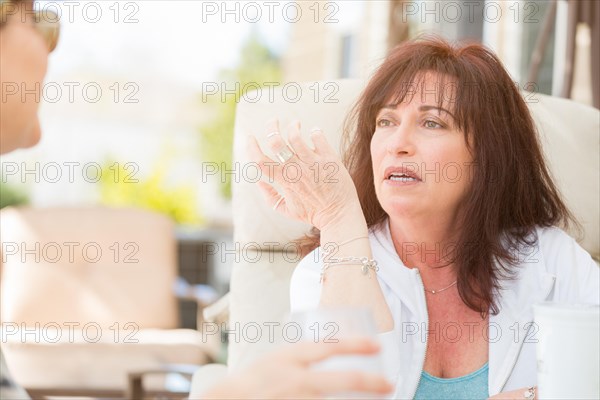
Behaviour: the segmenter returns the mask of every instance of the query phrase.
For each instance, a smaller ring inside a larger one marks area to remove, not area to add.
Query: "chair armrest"
[[[230,294],[229,292],[222,297],[210,305],[205,307],[202,314],[204,321],[210,322],[214,322],[219,324],[223,322],[228,322],[229,318]]]
[[[135,400],[144,399],[144,393],[143,382],[144,378],[150,375],[165,375],[175,373],[191,379],[198,368],[198,366],[192,365],[169,365],[156,369],[133,372],[128,373],[128,384],[126,396],[126,399]],[[187,393],[168,392],[169,398],[183,398],[187,397]],[[160,393],[160,395],[164,395],[168,393]]]

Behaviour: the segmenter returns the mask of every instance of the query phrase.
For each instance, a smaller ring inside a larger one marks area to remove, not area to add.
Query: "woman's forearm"
[[[368,275],[363,274],[362,265],[337,265],[327,269],[324,276],[321,294],[320,304],[326,306],[365,306],[372,310],[376,325],[379,332],[386,332],[393,329],[394,325],[390,310],[386,302],[380,286],[376,277],[376,272],[370,269]],[[321,259],[323,259],[325,250],[329,248],[336,249],[330,257],[336,258],[351,257],[362,257],[373,258],[370,242],[368,238],[368,228],[361,209],[355,207],[342,214],[338,218],[321,230]]]

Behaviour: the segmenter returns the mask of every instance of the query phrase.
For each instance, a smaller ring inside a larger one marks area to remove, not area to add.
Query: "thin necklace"
[[[457,282],[457,280],[455,280],[455,281],[446,287],[443,288],[438,290],[431,290],[424,288],[424,290],[432,294],[436,294],[444,291],[455,285]]]

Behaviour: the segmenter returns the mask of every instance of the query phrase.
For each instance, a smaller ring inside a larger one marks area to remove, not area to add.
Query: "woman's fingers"
[[[308,369],[313,364],[335,356],[346,355],[370,355],[378,352],[380,348],[378,343],[366,337],[343,338],[336,343],[317,342],[302,342],[289,346],[277,355],[284,358],[279,361],[279,365],[288,365],[292,363],[300,363],[299,368]],[[387,393],[391,391],[392,387],[383,376],[359,371],[320,371],[309,371],[304,381],[308,390],[307,394],[319,395],[352,391],[370,393]]]
[[[277,119],[273,119],[268,122],[266,126],[267,134],[267,142],[269,146],[273,152],[278,162],[282,163],[282,164],[295,157],[296,155],[291,147],[287,145],[279,130],[279,123]]]
[[[252,161],[257,163],[262,172],[262,176],[268,177],[268,182],[274,182],[278,176],[281,176],[281,167],[278,162],[274,161],[263,153],[254,135],[249,135],[248,140],[248,149],[250,157]]]
[[[506,392],[499,393],[491,397],[489,397],[489,400],[511,400],[520,399],[524,398],[523,393],[529,390],[525,387],[520,389]]]
[[[301,134],[301,126],[299,121],[294,121],[290,126],[288,130],[288,136],[290,145],[297,155],[298,155],[299,159],[307,163],[311,164],[311,161],[315,158],[313,152],[306,144]]]
[[[279,194],[275,188],[268,184],[262,181],[258,181],[258,185],[266,200],[269,205],[275,210],[285,210],[286,206],[285,199],[282,194]]]
[[[311,134],[311,139],[315,145],[314,151],[302,137],[299,122],[292,123],[289,129],[289,145],[281,134],[278,119],[272,119],[266,124],[265,137],[267,147],[271,149],[276,159],[267,157],[263,152],[255,136],[250,135],[248,146],[252,159],[257,162],[262,174],[261,180],[277,187],[287,198],[282,198],[273,187],[261,183],[260,188],[271,207],[291,218],[312,224],[323,225],[333,218],[337,211],[343,209],[348,196],[355,196],[352,179],[342,164],[337,153],[329,144],[323,133],[319,130]]]
[[[280,133],[279,122],[280,121],[276,118],[271,118],[273,119],[268,120],[265,126],[266,130],[268,136],[273,133]]]
[[[315,146],[315,152],[320,155],[335,155],[336,153],[332,146],[329,143],[325,135],[320,128],[316,127],[311,130],[310,136],[312,141]]]

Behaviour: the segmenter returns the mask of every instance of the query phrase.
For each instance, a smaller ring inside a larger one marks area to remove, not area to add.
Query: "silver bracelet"
[[[369,269],[375,271],[375,273],[379,271],[379,268],[376,261],[373,259],[369,259],[366,257],[345,257],[341,258],[331,258],[326,262],[321,270],[320,279],[320,283],[323,283],[325,273],[327,269],[334,266],[343,265],[362,265],[361,272],[362,270],[363,275],[367,275],[370,279]]]

